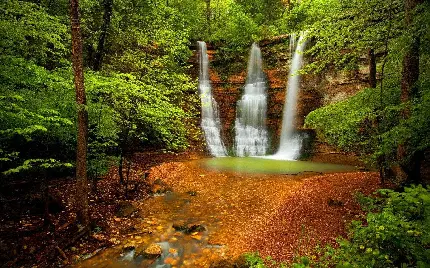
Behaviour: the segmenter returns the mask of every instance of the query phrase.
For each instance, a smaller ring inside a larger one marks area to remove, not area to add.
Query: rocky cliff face
[[[366,70],[364,65],[361,69],[352,73],[338,73],[329,71],[324,74],[318,75],[303,75],[301,81],[295,124],[297,129],[302,129],[305,117],[312,111],[324,105],[341,100],[353,95],[366,86]],[[231,72],[230,65],[237,64],[237,62],[220,62],[220,57],[216,56],[217,51],[212,47],[208,46],[208,51],[210,63],[210,75],[214,97],[218,103],[221,121],[223,126],[222,133],[227,148],[232,148],[234,135],[234,124],[236,116],[236,105],[242,94],[242,89],[245,84],[246,76],[246,58],[242,59],[241,71],[235,72]],[[290,63],[290,57],[287,44],[276,44],[272,46],[268,45],[261,48],[263,56],[264,70],[267,76],[268,84],[267,125],[271,142],[272,151],[277,150],[282,122],[282,116],[286,93],[286,88]],[[196,52],[191,62],[192,62],[196,71],[191,72],[197,77],[198,71],[198,56]]]

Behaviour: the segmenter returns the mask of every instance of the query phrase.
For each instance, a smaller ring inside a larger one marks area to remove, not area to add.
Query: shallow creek
[[[134,228],[139,231],[130,234],[129,238],[116,247],[107,249],[80,264],[78,267],[150,267],[157,268],[180,267],[207,267],[211,263],[224,256],[225,247],[222,245],[212,244],[208,243],[210,233],[216,229],[216,219],[209,222],[202,220],[197,216],[189,214],[187,208],[192,201],[193,196],[189,194],[181,194],[170,192],[160,195],[156,195],[149,201],[157,207],[158,214],[154,215],[143,212],[141,223]],[[160,250],[160,254],[157,258],[157,252],[152,255],[148,254],[148,247],[156,245],[160,247],[155,247],[155,251]],[[186,230],[179,230],[182,228],[189,228]]]

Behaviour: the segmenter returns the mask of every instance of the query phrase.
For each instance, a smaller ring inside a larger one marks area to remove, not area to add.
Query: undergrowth
[[[402,192],[384,189],[377,191],[377,197],[369,197],[357,194],[357,198],[367,215],[364,221],[352,221],[349,227],[349,233],[347,238],[338,238],[336,247],[329,245],[318,251],[319,258],[315,259],[309,256],[297,256],[292,264],[277,263],[270,258],[262,258],[258,252],[244,254],[248,266],[253,268],[272,267],[291,267],[295,268],[314,267],[342,267],[346,268],[359,267],[430,267],[430,188],[419,185],[405,188]]]

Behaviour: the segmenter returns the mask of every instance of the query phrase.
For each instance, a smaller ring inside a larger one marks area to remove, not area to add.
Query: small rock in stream
[[[176,231],[185,232],[183,233],[190,234],[196,232],[201,232],[206,231],[206,229],[203,225],[199,224],[191,223],[193,224],[188,224],[184,222],[176,222],[178,223],[174,223],[172,226]]]
[[[144,255],[145,258],[151,259],[155,259],[161,256],[162,252],[162,249],[160,245],[156,244],[152,244],[147,248],[145,249],[142,255]]]

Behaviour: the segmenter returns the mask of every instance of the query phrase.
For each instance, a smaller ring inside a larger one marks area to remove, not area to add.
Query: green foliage
[[[249,14],[258,25],[262,25],[271,22],[275,21],[281,17],[285,9],[284,5],[283,5],[282,1],[278,0],[268,0],[264,1],[258,0],[237,0],[236,2],[242,7],[245,13]]]
[[[371,163],[373,163],[381,153],[388,155],[395,153],[395,148],[385,145],[381,145],[380,137],[383,137],[383,142],[387,142],[393,141],[383,135],[392,131],[396,123],[400,112],[398,105],[400,89],[396,88],[384,91],[382,97],[379,90],[368,88],[361,91],[354,96],[347,99],[318,109],[310,113],[305,120],[305,126],[316,129],[318,137],[344,150],[357,152],[362,154],[363,158]],[[385,110],[380,111],[380,98],[384,99]],[[379,137],[378,130],[384,134]]]
[[[241,6],[237,4],[233,1],[229,5],[224,8],[226,9],[220,14],[220,19],[214,22],[214,31],[211,37],[211,40],[216,41],[224,41],[228,47],[238,48],[248,46],[254,41],[258,41],[261,37],[260,30],[258,24],[245,12]]]
[[[284,29],[291,32],[306,31],[308,39],[313,40],[313,43],[306,53],[312,56],[312,62],[305,67],[305,71],[322,72],[328,67],[333,66],[338,69],[355,70],[359,61],[361,56],[371,48],[378,52],[382,53],[386,42],[398,37],[402,34],[403,26],[403,1],[399,0],[381,1],[372,0],[372,1],[365,0],[341,1],[335,0],[325,1],[321,0],[315,1],[308,0],[302,1],[286,14]]]
[[[180,71],[190,56],[190,52],[187,46],[188,44],[189,30],[183,28],[186,23],[185,19],[177,9],[167,6],[164,1],[142,2],[137,3],[129,0],[123,0],[114,2],[111,23],[106,42],[106,53],[105,68],[116,72],[135,73],[138,77],[148,75],[157,70],[171,72]],[[103,22],[103,9],[99,1],[86,1],[82,6],[82,15],[83,34],[86,38],[88,50],[86,52],[89,64],[92,59],[92,54],[97,48],[101,26]]]
[[[263,260],[260,256],[258,252],[254,252],[252,253],[248,253],[244,255],[246,262],[249,267],[266,267],[264,266],[264,262]]]
[[[1,2],[0,7],[0,55],[12,55],[21,57],[36,62],[37,64],[51,68],[58,66],[64,63],[63,58],[70,52],[68,27],[62,23],[58,17],[47,14],[44,10],[35,4],[27,2],[14,0],[6,0]]]
[[[182,122],[186,116],[185,112],[180,108],[171,103],[168,97],[170,92],[164,92],[150,85],[145,84],[137,79],[132,75],[124,75],[118,74],[107,77],[88,73],[87,80],[87,87],[89,96],[97,96],[97,99],[93,98],[89,100],[94,104],[95,112],[90,107],[90,118],[100,116],[100,124],[96,126],[100,137],[111,140],[120,139],[115,142],[124,142],[124,139],[138,139],[144,144],[153,146],[162,144],[168,148],[175,150],[182,149],[187,145],[185,128]],[[105,129],[106,125],[110,127]]]
[[[259,254],[258,252],[255,252],[251,253],[243,254],[246,261],[246,265],[251,268],[263,268],[267,267],[264,260]]]
[[[317,267],[329,267],[333,265],[341,267],[427,267],[430,263],[430,252],[428,248],[430,244],[430,235],[429,231],[430,223],[430,188],[425,188],[419,185],[409,188],[405,188],[405,192],[397,192],[390,190],[379,190],[379,197],[371,201],[372,212],[367,213],[365,224],[361,222],[353,222],[350,229],[349,240],[343,239],[339,240],[339,248],[335,248],[328,247],[319,264],[316,264]]]
[[[59,73],[53,72],[24,59],[11,56],[2,56],[0,60],[3,66],[0,70],[2,93],[0,97],[0,119],[2,123],[0,130],[0,146],[1,156],[0,171],[7,175],[28,169],[34,166],[43,168],[54,167],[59,167],[59,165],[46,165],[49,163],[54,164],[51,159],[55,158],[62,163],[70,162],[67,156],[70,151],[69,146],[74,143],[73,133],[74,129],[74,115],[66,113],[75,106],[69,104],[74,98],[67,99],[73,95],[66,93],[70,88],[70,82],[66,82]],[[61,149],[63,147],[64,151],[47,151],[55,148]],[[64,109],[59,109],[58,101],[63,104]]]
[[[315,128],[319,137],[346,150],[355,150],[358,144],[366,143],[369,137],[362,136],[360,132],[360,127],[363,121],[371,115],[374,110],[374,107],[362,106],[367,103],[377,104],[377,96],[371,89],[367,89],[354,96],[344,101],[343,101],[327,106],[321,108],[310,113],[306,118],[305,126]]]
[[[8,171],[3,172],[3,174],[8,175],[25,171],[36,168],[46,169],[64,167],[71,168],[73,165],[69,163],[61,163],[54,159],[28,159],[30,160],[25,160],[21,165],[12,169],[6,170]]]
[[[187,129],[184,122],[197,111],[192,106],[195,101],[196,84],[185,73],[190,52],[188,48],[189,31],[183,28],[187,21],[178,9],[166,5],[165,1],[142,3],[125,0],[114,2],[112,18],[107,37],[103,73],[86,71],[85,82],[87,92],[89,119],[89,174],[96,177],[104,173],[118,154],[118,147],[141,148],[148,146],[173,150],[181,150],[187,146]],[[38,1],[34,3],[27,1],[8,0],[0,3],[0,65],[0,85],[2,89],[0,96],[0,118],[2,122],[0,129],[0,171],[12,175],[33,167],[44,167],[54,159],[60,163],[74,162],[75,155],[76,111],[73,82],[69,59],[70,45],[68,1]],[[82,25],[87,63],[91,63],[92,54],[97,47],[103,21],[103,7],[99,1],[81,1],[82,15]]]
[[[424,31],[422,36],[423,40],[430,40],[427,33],[428,25],[424,21],[430,12],[429,4],[422,5],[417,13],[415,28],[406,32],[399,31],[402,20],[403,12],[398,1],[392,1],[385,3],[362,3],[354,8],[346,4],[340,7],[361,11],[359,16],[353,13],[355,19],[363,15],[363,25],[354,30],[358,35],[360,29],[368,34],[360,36],[363,41],[356,41],[350,42],[357,47],[348,46],[354,51],[360,52],[367,47],[381,48],[385,35],[386,48],[387,52],[377,70],[382,73],[381,64],[385,65],[384,71],[383,84],[378,85],[377,89],[366,89],[347,100],[329,105],[311,112],[306,119],[306,126],[316,128],[319,137],[326,141],[343,149],[359,152],[370,162],[388,167],[394,164],[407,164],[415,153],[425,151],[430,145],[429,136],[430,126],[427,119],[429,115],[429,93],[430,85],[428,77],[430,70],[428,49],[425,45],[420,53],[421,64],[420,69],[420,78],[417,85],[418,91],[409,103],[400,103],[400,89],[403,57],[410,40],[410,36],[416,32]],[[386,14],[377,17],[389,16],[390,20],[386,22],[378,19],[379,24],[375,27],[366,26],[367,24],[372,25],[372,9],[367,10],[369,4],[374,4],[373,8]],[[396,155],[399,144],[404,144],[407,151],[407,157],[397,160]],[[412,112],[406,121],[401,117],[402,111],[407,108]],[[325,53],[329,56],[325,58],[328,65],[335,58]],[[342,55],[333,47],[336,57]],[[346,35],[340,35],[341,40],[347,40]],[[321,41],[320,45],[328,45],[327,41]],[[341,65],[349,61],[338,61]],[[326,64],[315,63],[320,67]],[[313,51],[319,46],[318,41]],[[348,44],[342,43],[341,47]],[[378,160],[384,159],[383,163]]]

